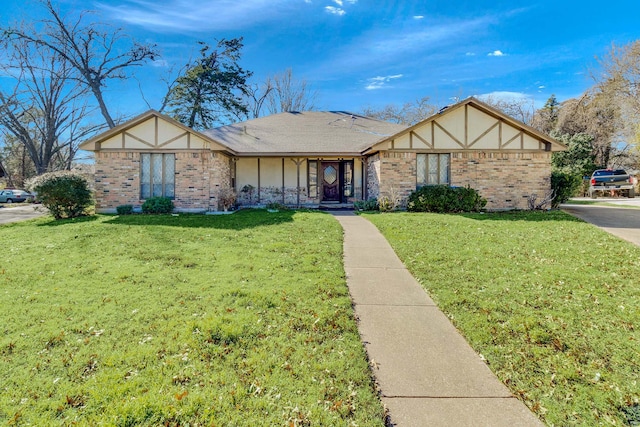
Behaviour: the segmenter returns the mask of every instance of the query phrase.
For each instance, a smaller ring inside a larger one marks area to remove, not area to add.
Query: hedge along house
[[[551,152],[566,149],[562,144],[470,97],[410,127],[394,124],[344,112],[297,112],[283,113],[204,131],[198,132],[154,111],[150,111],[83,143],[80,148],[95,152],[96,165],[95,182],[97,212],[115,212],[117,206],[128,204],[138,207],[150,196],[166,196],[172,198],[178,211],[196,212],[221,210],[221,194],[231,189],[237,192],[239,206],[253,206],[274,202],[292,206],[311,206],[345,204],[380,196],[399,197],[403,202],[410,192],[423,185],[441,184],[476,188],[488,200],[487,209],[527,208],[527,198],[533,194],[543,197],[550,189]]]

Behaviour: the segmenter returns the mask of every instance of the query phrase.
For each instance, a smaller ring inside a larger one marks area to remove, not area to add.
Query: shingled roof
[[[405,129],[406,126],[377,120],[359,115],[341,111],[329,111],[327,112],[286,112],[204,131],[202,133],[236,152],[245,155],[282,155],[294,153],[298,155],[360,155],[362,151],[381,141]]]

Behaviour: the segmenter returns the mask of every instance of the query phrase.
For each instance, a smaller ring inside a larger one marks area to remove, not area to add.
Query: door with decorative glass
[[[340,162],[322,162],[322,201],[327,202],[339,202],[341,198],[340,185]]]

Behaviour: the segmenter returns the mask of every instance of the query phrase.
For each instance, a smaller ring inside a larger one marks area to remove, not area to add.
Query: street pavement
[[[568,204],[564,204],[559,207],[563,210],[568,213],[594,225],[616,236],[640,246],[640,198],[631,199],[619,198],[598,198],[597,201],[616,205],[615,206],[582,205]]]
[[[5,224],[25,220],[39,217],[48,214],[45,208],[38,204],[4,204],[0,209],[0,224]]]

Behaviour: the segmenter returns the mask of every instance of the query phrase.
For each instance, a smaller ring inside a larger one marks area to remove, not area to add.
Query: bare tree
[[[535,110],[533,98],[523,96],[513,97],[500,97],[492,95],[481,97],[481,101],[493,107],[511,117],[527,125],[532,125],[534,120]]]
[[[126,71],[133,67],[142,65],[147,59],[153,60],[158,54],[155,45],[140,44],[129,40],[119,28],[115,29],[103,23],[87,22],[87,11],[83,11],[76,20],[65,19],[50,0],[40,0],[50,16],[39,22],[37,29],[27,24],[5,29],[5,36],[14,41],[22,41],[51,51],[68,64],[68,78],[75,78],[90,90],[98,104],[101,113],[110,129],[116,125],[104,99],[103,90],[109,79],[124,79],[127,75]],[[119,52],[118,47],[128,41],[130,46]]]
[[[73,129],[84,119],[88,112],[84,101],[87,88],[77,81],[70,78],[73,70],[63,56],[45,46],[35,44],[23,39],[6,39],[5,48],[10,55],[8,62],[3,65],[3,72],[14,79],[15,85],[11,92],[0,91],[0,125],[4,133],[20,142],[34,165],[36,174],[41,174],[49,170],[53,159],[65,150],[71,155],[77,147],[77,139],[73,139]]]
[[[619,127],[619,110],[614,102],[612,102],[608,94],[600,92],[597,88],[586,92],[580,99],[571,99],[562,103],[558,112],[557,122],[554,132],[559,135],[568,135],[587,134],[593,138],[591,143],[596,164],[601,167],[609,166],[611,150]]]
[[[596,82],[596,88],[603,98],[616,107],[619,112],[618,135],[620,140],[624,140],[631,144],[640,144],[640,39],[622,46],[613,44],[605,56],[599,59],[600,69],[593,72],[592,76]]]
[[[408,102],[399,107],[397,104],[388,104],[380,109],[372,107],[366,107],[362,110],[361,114],[368,117],[399,124],[412,125],[417,123],[434,114],[438,111],[438,107],[430,102],[429,97],[424,97],[412,102]]]
[[[317,92],[310,89],[306,80],[298,80],[293,77],[292,69],[288,68],[283,72],[267,78],[264,87],[270,90],[263,93],[266,98],[266,108],[269,114],[274,114],[283,112],[300,111],[312,111],[317,109],[315,104],[317,96]]]

